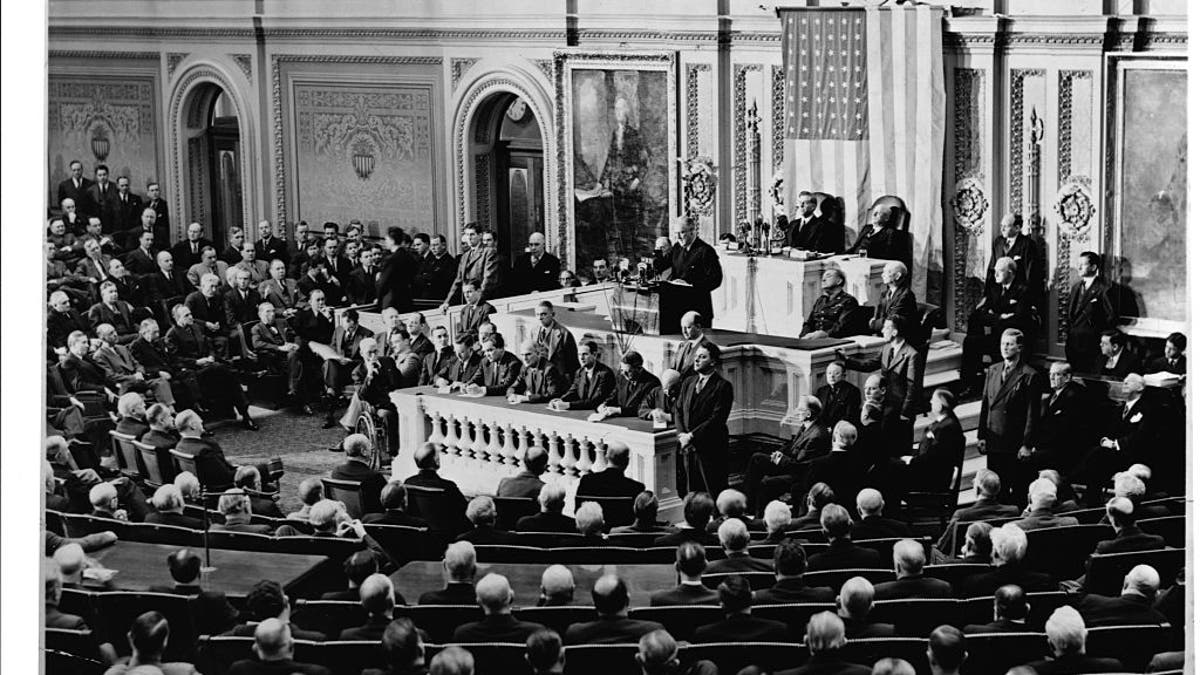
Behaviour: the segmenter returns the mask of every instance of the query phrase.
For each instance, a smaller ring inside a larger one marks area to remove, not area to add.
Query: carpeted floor
[[[300,508],[300,501],[297,496],[297,485],[306,478],[313,475],[327,476],[334,466],[345,460],[342,455],[330,452],[326,449],[337,444],[345,434],[340,428],[322,430],[323,415],[306,416],[287,410],[273,410],[252,406],[250,412],[260,427],[257,432],[246,430],[235,420],[220,422],[211,427],[215,438],[231,463],[240,464],[263,460],[275,456],[282,456],[285,474],[281,481],[280,508],[285,514]]]

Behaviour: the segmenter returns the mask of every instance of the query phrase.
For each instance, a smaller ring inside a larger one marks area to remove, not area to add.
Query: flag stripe
[[[889,174],[887,167],[887,154],[885,144],[888,137],[885,128],[887,116],[882,94],[882,90],[877,81],[880,77],[871,77],[872,73],[883,75],[883,54],[880,48],[883,38],[883,23],[880,10],[872,8],[867,10],[867,36],[868,102],[870,138],[871,191],[875,194],[887,194],[886,178]]]

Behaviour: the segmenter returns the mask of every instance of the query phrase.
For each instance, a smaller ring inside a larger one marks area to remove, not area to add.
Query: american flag
[[[945,106],[942,58],[942,9],[934,7],[905,5],[874,8],[780,10],[786,102],[784,172],[785,205],[791,215],[798,191],[825,191],[845,201],[845,225],[855,232],[865,224],[871,202],[881,195],[895,195],[904,200],[912,215],[910,229],[914,238],[914,290],[922,298],[928,265],[941,268],[942,213],[941,208]]]

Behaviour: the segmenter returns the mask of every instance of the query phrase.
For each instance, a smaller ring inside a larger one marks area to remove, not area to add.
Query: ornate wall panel
[[[685,148],[686,156],[690,158],[700,156],[712,158],[713,115],[705,113],[713,109],[713,92],[710,63],[687,64],[686,71],[686,143]]]
[[[481,59],[478,58],[451,58],[451,84],[452,88],[457,87],[462,75],[476,63]]]
[[[1027,182],[1030,158],[1030,133],[1031,115],[1036,113],[1039,118],[1044,119],[1046,113],[1044,103],[1045,71],[1040,69],[1013,69],[1010,73],[1010,89],[1011,105],[1010,109],[1009,164],[1009,209],[1021,213],[1026,212]]]
[[[85,176],[91,177],[95,166],[102,163],[109,167],[111,179],[128,174],[135,191],[142,192],[149,179],[159,180],[158,151],[159,128],[154,78],[129,76],[113,77],[79,76],[62,76],[51,74],[48,83],[48,156],[50,199],[53,203],[58,183],[68,178],[70,161],[77,159],[83,163]]]
[[[734,208],[733,219],[734,223],[743,218],[747,207],[747,182],[748,178],[747,155],[747,130],[745,121],[749,104],[747,97],[747,73],[760,73],[764,67],[760,64],[736,64],[734,70],[734,107],[732,124],[734,129],[733,166],[734,174]]]
[[[966,331],[969,307],[974,306],[981,294],[986,273],[988,240],[991,206],[988,200],[985,178],[985,156],[987,145],[984,108],[987,77],[983,69],[955,68],[953,86],[954,115],[953,122],[954,193],[951,204],[954,217],[953,287],[955,314],[955,330]]]
[[[1092,72],[1085,70],[1063,70],[1058,73],[1057,190],[1054,201],[1054,212],[1051,218],[1055,228],[1055,258],[1052,271],[1054,282],[1056,317],[1054,336],[1057,343],[1065,343],[1067,330],[1067,313],[1073,256],[1087,247],[1081,243],[1089,238],[1096,212],[1092,195],[1093,149],[1093,128],[1092,124],[1093,84]]]
[[[771,136],[772,140],[771,155],[771,170],[773,176],[782,170],[784,161],[785,121],[785,87],[786,81],[784,67],[774,64],[771,68],[771,85],[772,111]]]

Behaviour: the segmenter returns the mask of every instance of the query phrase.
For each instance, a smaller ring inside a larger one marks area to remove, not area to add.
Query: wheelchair
[[[354,432],[362,434],[371,440],[372,448],[369,458],[369,465],[373,470],[381,471],[390,465],[393,453],[392,448],[397,420],[394,412],[385,408],[378,408],[371,404],[364,401],[360,412],[355,423]]]

